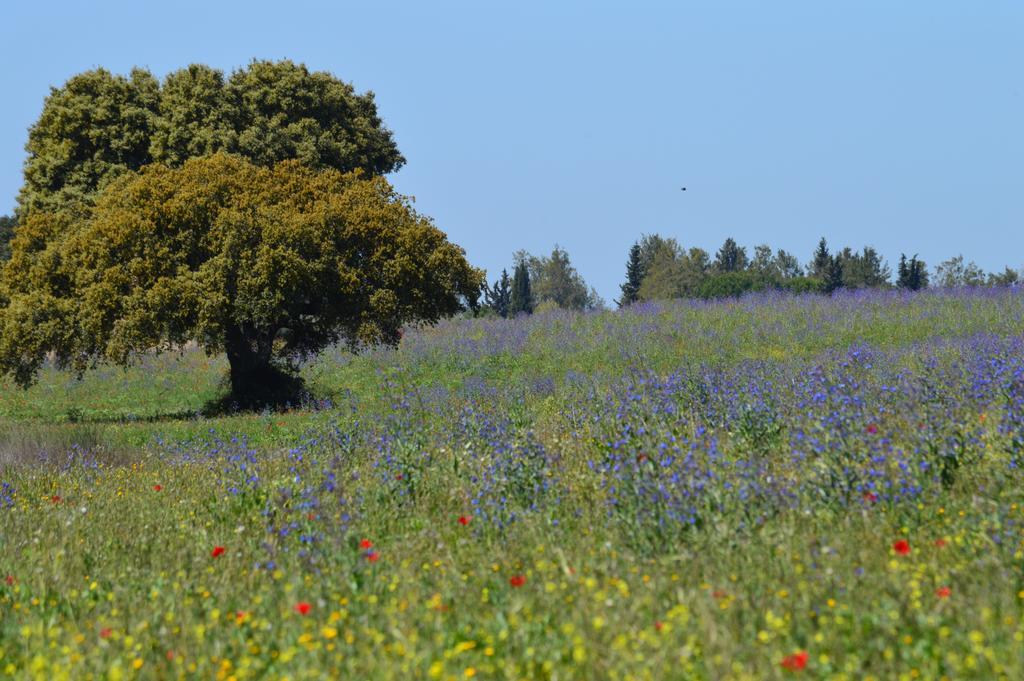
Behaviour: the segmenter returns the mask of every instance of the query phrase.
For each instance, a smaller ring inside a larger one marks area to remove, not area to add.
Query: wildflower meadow
[[[281,411],[206,416],[203,407],[222,391],[226,362],[195,349],[142,357],[130,369],[102,368],[77,379],[48,366],[29,391],[0,385],[0,677],[37,679],[878,679],[1024,679],[1024,292],[1018,287],[925,292],[853,291],[830,296],[766,294],[719,302],[642,303],[618,312],[552,312],[514,319],[452,319],[433,327],[406,329],[398,348],[330,349],[301,368],[312,397]]]

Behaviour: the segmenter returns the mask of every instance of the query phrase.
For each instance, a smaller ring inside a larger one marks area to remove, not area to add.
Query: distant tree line
[[[918,291],[932,284],[942,287],[1011,285],[1020,281],[1020,273],[1008,267],[1001,273],[986,274],[975,264],[958,255],[938,265],[930,277],[926,263],[917,256],[901,255],[895,274],[874,247],[866,246],[858,251],[846,247],[834,253],[822,237],[805,267],[796,256],[782,249],[773,251],[768,245],[756,245],[752,256],[733,239],[728,237],[713,257],[700,247],[685,248],[674,238],[651,234],[643,236],[630,247],[626,263],[626,275],[617,304],[621,307],[644,300],[684,298],[712,299],[738,296],[750,291],[781,290],[796,293],[831,293],[840,289],[899,288]],[[572,265],[568,253],[556,245],[549,257],[537,257],[520,250],[514,256],[513,275],[505,268],[493,283],[483,283],[483,312],[507,318],[553,308],[584,310],[601,308],[605,304]]]
[[[735,297],[751,291],[779,290],[800,293],[830,294],[840,289],[895,288],[918,290],[934,285],[940,287],[1015,285],[1021,280],[1021,273],[1008,267],[1001,273],[985,273],[979,266],[959,255],[940,263],[930,275],[926,263],[916,255],[901,254],[895,274],[872,245],[856,251],[849,247],[833,252],[822,237],[805,267],[792,253],[763,244],[755,247],[752,256],[733,239],[728,237],[713,257],[700,247],[685,248],[674,238],[649,233],[631,245],[626,262],[626,276],[617,303],[619,307],[646,300],[685,298],[709,299]],[[556,245],[550,256],[538,257],[522,251],[515,253],[511,277],[505,268],[494,282],[483,284],[483,312],[507,318],[553,308],[584,310],[603,308],[604,302],[572,265],[568,252]]]
[[[713,258],[701,248],[683,248],[675,239],[653,234],[644,236],[631,246],[626,263],[626,280],[620,287],[619,307],[646,300],[681,298],[716,298],[737,296],[747,292],[775,289],[799,293],[814,292],[829,294],[840,289],[884,288],[893,286],[911,290],[925,289],[931,282],[926,263],[916,256],[901,255],[894,283],[892,270],[873,247],[865,246],[859,252],[847,247],[835,252],[831,251],[825,238],[820,240],[807,266],[803,267],[795,256],[782,249],[774,251],[767,245],[756,246],[752,257],[731,238],[727,238]],[[974,262],[965,263],[961,255],[941,263],[935,270],[934,283],[940,287],[1009,285],[1019,282],[1020,273],[1007,267],[1002,273],[986,275]]]

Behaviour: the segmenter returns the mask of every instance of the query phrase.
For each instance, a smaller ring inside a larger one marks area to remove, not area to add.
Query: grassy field
[[[734,302],[649,304],[623,312],[539,315],[519,320],[455,320],[406,334],[400,348],[353,355],[331,350],[302,369],[316,400],[281,413],[202,416],[221,391],[226,362],[194,352],[146,358],[129,370],[102,368],[80,379],[47,368],[30,391],[0,385],[0,675],[17,678],[720,679],[1024,679],[1024,294],[1019,289],[916,294],[866,293],[824,298],[753,297]]]

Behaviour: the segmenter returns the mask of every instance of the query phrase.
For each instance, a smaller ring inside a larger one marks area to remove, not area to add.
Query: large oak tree
[[[193,341],[212,354],[227,354],[233,397],[245,407],[268,401],[288,386],[294,360],[331,344],[396,343],[403,324],[433,321],[458,311],[465,301],[475,302],[483,276],[428,218],[421,216],[380,177],[311,168],[298,161],[285,161],[269,167],[254,164],[239,156],[222,153],[186,161],[177,169],[155,164],[111,181],[86,213],[32,211],[21,224],[12,243],[12,255],[0,277],[0,370],[27,386],[51,352],[58,366],[81,372],[102,362],[125,366],[142,352],[175,349]]]

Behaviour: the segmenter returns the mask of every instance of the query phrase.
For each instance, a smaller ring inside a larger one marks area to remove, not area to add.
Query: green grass
[[[468,379],[482,379],[496,384],[523,386],[538,378],[552,378],[559,387],[569,371],[602,380],[617,377],[634,366],[664,372],[700,363],[727,365],[746,360],[811,359],[831,350],[864,344],[883,349],[905,348],[937,338],[957,338],[983,333],[1008,336],[1024,330],[1024,305],[1018,295],[985,291],[957,298],[938,294],[850,297],[837,304],[826,298],[783,298],[775,305],[746,302],[722,303],[660,303],[635,314],[604,313],[585,315],[555,313],[521,321],[492,320],[447,322],[416,334],[398,350],[375,350],[356,357],[340,349],[331,349],[303,367],[302,374],[314,395],[338,402],[379,408],[382,378],[389,377],[405,386],[458,388]],[[100,424],[110,446],[144,448],[156,435],[170,440],[194,437],[210,430],[245,434],[257,444],[283,445],[320,419],[301,409],[269,417],[247,414],[207,418],[194,417],[226,391],[226,360],[194,350],[140,358],[131,368],[101,367],[78,378],[47,365],[41,372],[37,383],[26,392],[0,378],[0,422],[61,423],[79,421]],[[520,347],[489,349],[488,338],[505,336],[518,327],[525,339]]]
[[[78,380],[48,368],[27,393],[6,385],[0,393],[0,479],[14,488],[8,509],[0,495],[0,677],[53,679],[181,678],[848,679],[1023,678],[1024,670],[1024,485],[1007,467],[1008,442],[997,407],[980,413],[946,385],[942,411],[933,412],[939,433],[972,433],[972,455],[949,487],[937,486],[913,501],[842,505],[814,486],[802,487],[796,506],[761,508],[725,497],[709,506],[700,527],[672,532],[631,515],[610,515],[601,478],[589,464],[602,459],[617,428],[608,405],[632,370],[645,368],[660,377],[683,366],[725,372],[755,365],[791,377],[818,363],[835,372],[850,346],[871,345],[880,355],[864,382],[889,365],[923,372],[925,354],[966,363],[968,351],[941,343],[983,334],[1003,340],[1021,337],[1024,296],[1008,293],[669,306],[626,314],[556,315],[517,321],[454,321],[407,336],[401,348],[353,356],[331,350],[302,370],[314,393],[334,400],[333,409],[188,418],[219,394],[225,362],[194,352],[150,358],[128,370],[105,368]],[[753,450],[773,478],[825,480],[827,460],[794,466],[784,440],[755,438],[732,422],[713,428],[685,409],[671,415],[648,410],[629,417],[651,429],[635,450],[646,453],[669,434],[702,442],[698,427],[707,426],[730,465],[749,461]],[[914,451],[919,418],[933,424],[932,404],[921,400],[919,413],[891,405],[878,422],[900,451]],[[499,527],[473,505],[484,478],[499,486],[517,520]],[[780,398],[779,419],[784,436],[806,426],[802,406]],[[781,663],[800,650],[808,653],[805,670],[788,670]],[[505,446],[521,453],[497,476],[487,472],[506,459]],[[909,555],[893,549],[898,539],[910,540]],[[319,536],[312,554],[301,536]],[[858,439],[865,425],[850,413]]]

